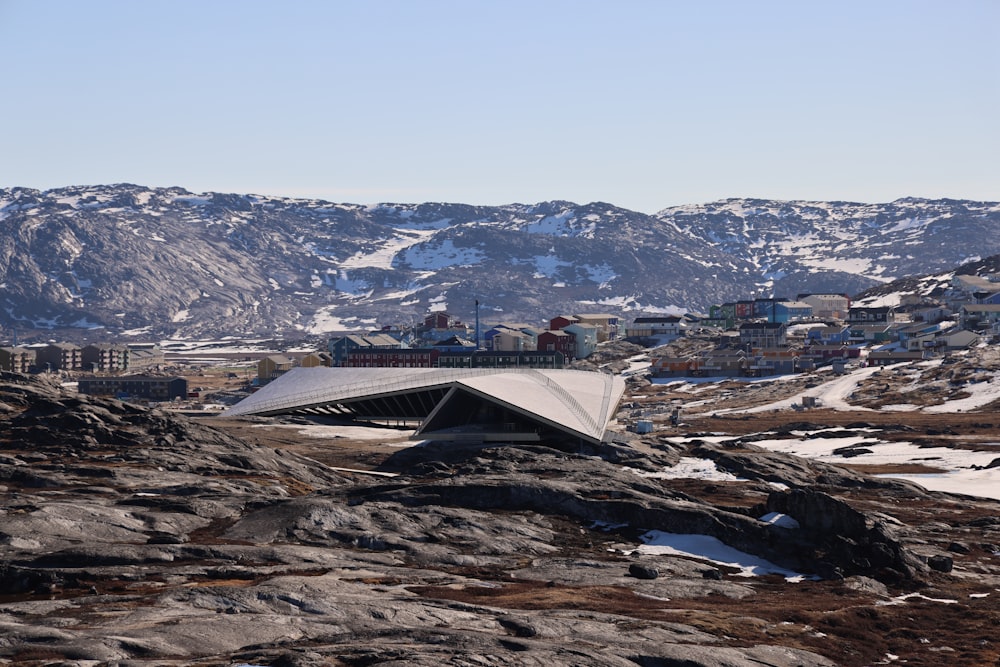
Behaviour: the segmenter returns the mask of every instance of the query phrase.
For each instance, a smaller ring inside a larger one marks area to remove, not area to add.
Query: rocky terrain
[[[55,329],[66,341],[99,327],[105,337],[132,335],[148,338],[298,337],[337,330],[419,322],[430,309],[444,308],[470,322],[478,299],[485,322],[542,322],[561,312],[612,312],[622,315],[706,309],[712,304],[770,294],[792,297],[801,292],[853,293],[897,278],[950,271],[963,263],[1000,253],[1000,243],[992,232],[1000,219],[1000,203],[907,199],[881,204],[736,199],[671,208],[649,215],[598,202],[583,204],[561,201],[493,206],[434,203],[371,206],[229,193],[196,194],[180,189],[121,184],[69,187],[43,191],[21,188],[0,189],[0,329],[19,329],[22,338],[50,339]],[[975,248],[955,239],[978,238]]]
[[[958,415],[831,411],[694,415],[677,429],[640,436],[622,431],[617,443],[569,452],[547,446],[413,445],[398,431],[375,440],[315,437],[303,421],[191,419],[119,402],[82,397],[35,378],[4,373],[0,385],[0,659],[7,664],[255,665],[645,665],[733,667],[904,664],[986,665],[1000,660],[1000,502],[932,492],[909,482],[873,476],[862,466],[833,466],[759,448],[757,439],[827,426],[984,447],[1000,425],[991,411]],[[705,536],[805,577],[790,581],[780,574],[748,576],[733,564],[645,549],[651,531]],[[713,480],[669,474],[691,458],[710,462],[730,476]],[[636,379],[630,404],[670,403],[670,391]],[[748,402],[747,393],[719,384],[713,390],[720,401]],[[792,517],[794,523],[763,520],[775,516]]]

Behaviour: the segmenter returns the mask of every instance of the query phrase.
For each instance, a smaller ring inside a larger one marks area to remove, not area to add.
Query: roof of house
[[[539,329],[539,326],[527,323],[513,323],[507,322],[505,323],[498,323],[490,325],[490,329],[506,329],[513,330],[534,329]]]
[[[444,340],[435,343],[433,347],[443,347],[460,346],[464,348],[476,348],[476,344],[473,342],[456,336],[452,336]]]
[[[970,288],[976,288],[988,291],[997,289],[997,284],[993,283],[988,279],[980,276],[974,275],[959,274],[952,277],[952,284],[958,283]]]
[[[277,354],[273,355],[268,355],[261,360],[267,360],[277,365],[289,365],[294,363],[293,360],[283,355]]]
[[[372,333],[368,334],[350,334],[336,338],[330,340],[334,346],[340,341],[350,342],[353,346],[361,348],[380,347],[395,347],[400,345],[400,341],[390,335],[382,333]]]
[[[365,336],[365,339],[373,346],[392,347],[400,345],[400,341],[390,335],[383,333],[373,333]]]
[[[868,358],[872,360],[879,360],[896,359],[905,360],[922,359],[924,353],[920,351],[886,350],[876,350],[869,353]]]
[[[880,332],[886,332],[893,328],[888,323],[882,322],[880,323],[849,323],[849,329],[853,332],[857,331]]]
[[[813,298],[831,300],[850,300],[847,296],[842,294],[828,293],[806,293],[797,295],[797,300],[801,300],[807,298]]]
[[[684,319],[680,316],[662,316],[658,317],[636,317],[633,322],[636,324],[673,324],[678,323]]]
[[[747,322],[742,324],[741,324],[739,328],[741,332],[743,331],[777,329],[786,328],[785,323],[775,322]]]
[[[534,337],[529,334],[519,330],[507,329],[497,331],[496,336],[505,336],[514,338],[531,339]]]
[[[948,345],[953,346],[967,346],[976,343],[981,337],[974,332],[966,330],[960,330],[958,331],[948,332],[941,337],[946,340]]]
[[[625,389],[624,379],[610,374],[570,370],[488,369],[434,369],[297,367],[226,411],[226,416],[335,412],[344,415],[361,414],[375,404],[392,406],[398,398],[419,394],[434,408],[420,416],[422,422],[414,437],[433,437],[426,429],[455,431],[461,428],[470,413],[468,401],[481,401],[501,407],[530,422],[541,424],[566,434],[596,442],[602,439],[608,422],[614,415]],[[399,400],[399,409],[407,409],[425,400]],[[466,425],[475,432],[476,424]]]

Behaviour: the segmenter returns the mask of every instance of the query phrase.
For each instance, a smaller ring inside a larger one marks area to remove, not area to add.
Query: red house
[[[539,333],[537,348],[539,352],[559,352],[565,355],[567,361],[576,357],[576,338],[572,334],[559,330],[551,330]]]
[[[549,329],[553,331],[563,330],[561,329],[572,324],[579,323],[579,317],[561,315],[551,319]]]
[[[754,302],[747,300],[741,300],[736,302],[735,307],[735,315],[737,319],[744,320],[750,319],[754,317]]]

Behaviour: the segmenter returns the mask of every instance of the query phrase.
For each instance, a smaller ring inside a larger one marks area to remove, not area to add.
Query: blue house
[[[937,322],[933,323],[922,322],[918,322],[911,325],[900,328],[897,332],[899,342],[905,345],[911,340],[933,334],[941,330],[941,324]]]
[[[345,366],[350,352],[354,350],[365,349],[399,349],[403,347],[401,342],[386,334],[378,333],[365,335],[355,334],[350,334],[329,340],[327,345],[328,351],[331,357],[333,366]]]
[[[819,326],[809,329],[807,333],[807,339],[811,342],[827,345],[840,345],[848,343],[850,336],[850,328],[846,325],[833,325],[829,326]]]
[[[786,323],[796,321],[813,318],[813,308],[810,304],[799,301],[775,301],[774,308],[773,321]]]

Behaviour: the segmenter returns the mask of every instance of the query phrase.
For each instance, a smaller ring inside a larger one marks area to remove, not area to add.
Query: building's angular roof
[[[380,413],[380,418],[421,419],[420,436],[433,420],[436,429],[443,422],[452,427],[445,415],[459,404],[483,403],[525,421],[590,441],[601,441],[609,420],[613,417],[625,389],[624,379],[616,376],[591,371],[515,369],[441,369],[300,367],[291,370],[223,413],[227,416],[325,412],[347,415]],[[469,419],[467,411],[460,421],[474,431],[477,425],[464,423]]]

